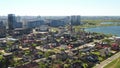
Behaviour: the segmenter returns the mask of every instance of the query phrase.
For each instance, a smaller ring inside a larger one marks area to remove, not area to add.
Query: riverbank
[[[89,25],[91,24],[85,24],[78,26],[74,26],[75,29],[79,29],[88,28],[92,28],[101,27],[114,26],[120,26],[120,24],[101,24],[102,22],[101,23],[92,25],[93,24]]]

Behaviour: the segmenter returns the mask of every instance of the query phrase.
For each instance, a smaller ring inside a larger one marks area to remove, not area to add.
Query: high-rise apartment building
[[[81,18],[78,14],[77,16],[71,16],[71,25],[80,25],[81,23]]]
[[[6,36],[6,28],[3,21],[0,21],[0,38],[2,38]]]
[[[8,14],[8,29],[10,30],[14,30],[16,22],[16,18],[14,14]]]

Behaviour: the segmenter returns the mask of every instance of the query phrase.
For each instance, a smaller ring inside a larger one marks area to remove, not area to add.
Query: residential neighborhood
[[[100,64],[101,61],[103,61],[116,53],[120,51],[119,44],[120,38],[114,37],[113,36],[109,37],[107,35],[93,32],[88,32],[81,30],[78,32],[74,31],[74,34],[73,31],[69,31],[68,29],[63,27],[62,29],[60,28],[54,31],[51,31],[52,28],[49,27],[49,32],[47,28],[44,28],[47,30],[41,31],[40,30],[36,32],[34,31],[28,34],[22,34],[20,38],[16,38],[17,36],[18,35],[14,35],[11,37],[1,38],[0,41],[0,66],[3,68],[9,67],[18,68],[27,68],[25,67],[32,68],[91,68],[95,66],[96,64]],[[66,29],[63,31],[61,30]]]

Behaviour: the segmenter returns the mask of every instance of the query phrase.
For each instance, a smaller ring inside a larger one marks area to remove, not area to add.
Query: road
[[[114,60],[120,57],[120,52],[117,53],[109,58],[103,61],[99,64],[95,64],[97,65],[93,68],[103,68],[104,67]]]

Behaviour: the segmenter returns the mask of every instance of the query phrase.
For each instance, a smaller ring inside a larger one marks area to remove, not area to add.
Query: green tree
[[[46,68],[47,67],[45,63],[41,62],[38,63],[40,68]]]
[[[38,45],[34,43],[34,44],[31,45],[34,47],[36,47]]]
[[[51,54],[51,51],[46,51],[44,55],[46,57],[44,58],[48,58]]]
[[[103,39],[102,42],[104,42],[108,44],[111,44],[112,40],[110,39]]]

